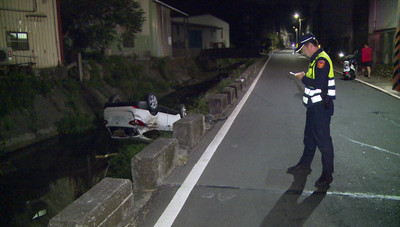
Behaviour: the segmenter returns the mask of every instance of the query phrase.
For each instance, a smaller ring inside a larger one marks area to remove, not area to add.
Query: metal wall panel
[[[6,32],[25,32],[28,34],[29,50],[13,50],[13,55],[15,55],[13,59],[14,63],[19,64],[30,62],[35,62],[34,67],[39,68],[56,67],[61,61],[58,28],[56,0],[2,0],[0,4],[0,47],[6,47]]]

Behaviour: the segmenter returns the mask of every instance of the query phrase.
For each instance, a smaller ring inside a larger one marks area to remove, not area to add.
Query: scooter
[[[357,70],[357,66],[356,57],[358,53],[358,50],[356,50],[353,55],[342,56],[341,58],[341,62],[343,65],[343,76],[345,80],[350,80],[355,79]]]

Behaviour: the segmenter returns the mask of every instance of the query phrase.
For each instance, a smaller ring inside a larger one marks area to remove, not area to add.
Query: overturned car
[[[183,104],[179,105],[179,110],[174,110],[158,104],[157,96],[153,93],[149,93],[146,97],[146,101],[128,102],[122,102],[120,97],[117,95],[112,96],[109,101],[104,107],[104,123],[110,134],[112,139],[138,139],[147,141],[152,140],[143,134],[153,130],[168,131],[172,131],[174,123],[186,115],[186,109]]]

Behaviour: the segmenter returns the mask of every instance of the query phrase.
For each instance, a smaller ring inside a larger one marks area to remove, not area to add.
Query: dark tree
[[[101,51],[108,47],[114,42],[122,42],[120,41],[117,30],[122,31],[122,35],[133,38],[136,33],[141,31],[141,27],[145,19],[143,15],[144,11],[140,7],[139,3],[133,0],[61,0],[61,10],[64,41],[66,47],[71,49],[80,50],[84,48],[91,48],[92,50]]]

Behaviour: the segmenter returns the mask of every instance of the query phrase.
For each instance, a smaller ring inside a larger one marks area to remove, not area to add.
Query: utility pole
[[[302,28],[301,24],[302,20],[306,19],[304,18],[299,18],[299,36],[303,35],[302,34],[302,29],[300,28]]]
[[[400,92],[400,0],[398,0],[397,9],[398,9],[397,14],[397,26],[394,41],[394,46],[395,50],[394,57],[393,79],[393,85],[392,89]]]

